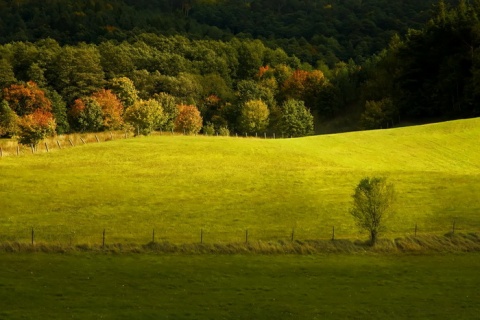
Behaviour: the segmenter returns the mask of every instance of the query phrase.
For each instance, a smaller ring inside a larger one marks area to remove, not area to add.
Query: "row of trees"
[[[112,82],[112,89],[102,89],[90,95],[75,99],[68,109],[52,102],[44,91],[31,81],[24,84],[13,84],[3,90],[2,95],[3,99],[0,104],[0,136],[18,136],[20,143],[35,146],[48,135],[54,134],[56,129],[61,126],[80,132],[95,132],[105,130],[127,130],[134,131],[136,135],[148,135],[154,130],[174,130],[190,134],[197,134],[202,128],[206,134],[215,134],[215,127],[210,122],[204,126],[202,117],[196,105],[177,104],[175,97],[165,93],[160,93],[147,100],[140,99],[132,81],[127,78],[115,78]],[[300,136],[311,133],[313,129],[313,118],[301,101],[290,99],[285,102],[283,110],[277,119],[277,126],[284,133],[290,136]],[[263,132],[269,124],[270,114],[268,107],[262,100],[248,100],[241,106],[239,117],[239,125],[246,133]],[[222,127],[217,131],[227,136],[230,132],[227,127]]]

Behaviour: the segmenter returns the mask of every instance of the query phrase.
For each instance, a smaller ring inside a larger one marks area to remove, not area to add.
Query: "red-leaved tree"
[[[3,97],[8,103],[12,110],[20,117],[33,113],[37,110],[42,110],[46,112],[52,112],[52,105],[50,100],[45,95],[44,91],[37,86],[35,82],[30,81],[25,84],[13,84],[3,90]]]

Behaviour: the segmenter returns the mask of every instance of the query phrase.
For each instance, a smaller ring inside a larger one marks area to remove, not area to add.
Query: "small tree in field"
[[[385,231],[385,220],[388,219],[392,212],[392,207],[395,200],[395,192],[393,184],[387,183],[386,178],[380,177],[366,177],[361,180],[357,186],[353,195],[353,205],[350,212],[356,221],[357,225],[363,230],[369,231],[370,237],[370,242],[372,246],[376,244],[379,233]]]

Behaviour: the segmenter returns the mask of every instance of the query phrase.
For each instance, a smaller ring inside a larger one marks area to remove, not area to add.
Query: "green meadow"
[[[395,185],[397,192],[396,216],[390,221],[387,239],[412,235],[417,224],[419,234],[444,234],[450,231],[454,220],[458,232],[480,232],[480,118],[427,125],[384,130],[357,132],[292,139],[274,139],[164,135],[113,140],[108,142],[80,144],[60,150],[51,146],[49,153],[40,150],[34,155],[25,152],[19,156],[12,154],[0,158],[0,242],[29,242],[33,227],[37,243],[101,244],[104,228],[107,243],[149,243],[155,229],[155,240],[176,243],[200,242],[200,233],[205,243],[242,242],[248,229],[249,240],[288,240],[294,231],[295,239],[330,239],[334,226],[337,239],[366,239],[366,235],[359,232],[348,212],[354,187],[363,176],[384,175]],[[12,142],[2,141],[3,146]]]
[[[178,255],[124,254],[120,255],[83,253],[77,255],[45,254],[0,254],[0,319],[7,319],[388,319],[477,319],[480,312],[479,276],[480,259],[479,253],[422,256],[394,255]]]

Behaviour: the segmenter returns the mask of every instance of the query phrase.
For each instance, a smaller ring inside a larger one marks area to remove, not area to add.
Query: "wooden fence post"
[[[96,141],[99,142],[99,139],[97,135],[95,134]]]
[[[74,146],[73,142],[70,138],[68,139],[72,147]]]
[[[81,140],[83,144],[87,144],[86,143],[84,139],[80,137],[80,141]]]
[[[103,251],[105,248],[105,229],[103,229],[102,245],[102,247]]]
[[[3,157],[3,150],[1,146],[0,149],[0,157]]]
[[[57,144],[59,148],[60,149],[61,149],[61,145],[59,141],[60,140],[57,140]]]
[[[45,142],[45,147],[47,152],[49,152],[49,150],[47,142]]]
[[[34,243],[34,238],[35,236],[34,229],[32,226],[31,233],[31,244],[33,247]]]

